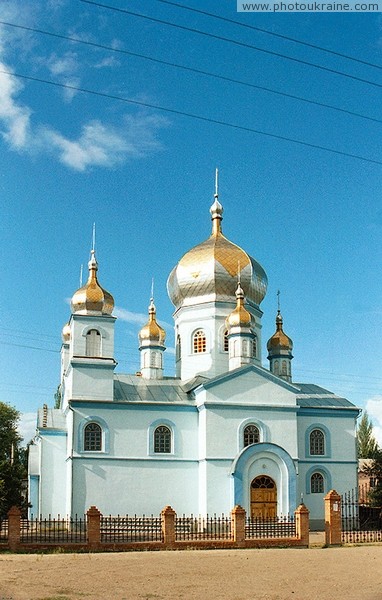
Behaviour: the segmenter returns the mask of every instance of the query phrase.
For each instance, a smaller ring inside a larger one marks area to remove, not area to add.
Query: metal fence
[[[101,542],[106,543],[152,542],[162,542],[163,538],[161,517],[149,516],[121,516],[102,516],[100,522]]]
[[[267,519],[259,518],[246,518],[245,531],[245,535],[246,539],[266,538],[270,539],[277,538],[292,538],[297,537],[294,517],[289,515],[285,516],[277,517]]]
[[[8,539],[8,520],[6,519],[1,520],[0,518],[0,543],[7,543]]]
[[[382,542],[382,507],[372,505],[369,495],[370,489],[367,485],[361,488],[356,488],[344,494],[341,498],[342,536],[342,541],[346,543],[357,543]]]
[[[213,515],[204,517],[200,516],[196,517],[192,515],[188,516],[183,515],[182,517],[176,517],[175,522],[175,529],[176,541],[201,540],[228,540],[232,539],[231,526],[231,518],[224,515],[219,516]]]
[[[80,517],[73,517],[62,518],[59,516],[56,518],[41,518],[21,519],[20,541],[24,543],[86,543],[87,539],[86,516]]]

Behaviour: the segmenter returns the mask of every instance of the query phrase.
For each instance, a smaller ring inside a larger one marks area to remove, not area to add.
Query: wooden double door
[[[254,518],[258,518],[269,519],[277,516],[277,489],[275,481],[267,475],[260,475],[251,481],[250,490],[250,495],[251,517]]]

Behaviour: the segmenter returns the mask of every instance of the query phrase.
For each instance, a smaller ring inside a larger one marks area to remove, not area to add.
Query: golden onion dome
[[[63,328],[62,331],[62,342],[64,343],[68,343],[70,340],[71,335],[71,331],[69,323],[66,323]]]
[[[91,250],[91,258],[88,264],[89,271],[89,275],[87,283],[75,292],[71,301],[71,309],[73,314],[92,314],[111,315],[114,307],[114,300],[111,294],[102,288],[98,283],[97,276],[98,264],[95,257],[95,251]]]
[[[267,278],[264,270],[259,263],[238,246],[230,241],[222,234],[221,225],[223,210],[216,192],[215,200],[210,209],[212,220],[212,232],[209,238],[186,253],[170,273],[167,284],[169,296],[176,309],[210,301],[234,302],[239,267],[239,276],[246,293],[246,302],[251,305],[259,306],[266,293],[267,287]]]
[[[153,342],[158,345],[164,345],[166,334],[165,330],[157,323],[156,318],[156,309],[154,303],[153,298],[151,298],[148,313],[149,311],[149,319],[147,323],[143,326],[138,335],[140,344],[147,342]]]
[[[226,327],[229,329],[234,327],[247,328],[251,326],[251,316],[249,312],[245,309],[244,304],[244,294],[239,281],[236,292],[236,296],[237,304],[235,308],[226,319]]]
[[[270,353],[273,350],[280,350],[280,349],[292,351],[293,347],[293,343],[291,339],[284,333],[283,328],[283,319],[279,309],[276,318],[276,331],[272,337],[268,340],[267,345],[267,349]]]

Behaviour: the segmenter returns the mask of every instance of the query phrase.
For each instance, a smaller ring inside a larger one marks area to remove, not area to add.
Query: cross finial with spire
[[[217,200],[218,196],[218,175],[219,173],[218,168],[216,168],[215,173],[215,192],[214,196]]]
[[[93,225],[92,236],[92,247],[91,249],[93,253],[95,252],[95,248],[96,234],[96,226],[94,221]]]
[[[277,293],[277,300],[278,312],[280,312],[280,290],[278,290]]]

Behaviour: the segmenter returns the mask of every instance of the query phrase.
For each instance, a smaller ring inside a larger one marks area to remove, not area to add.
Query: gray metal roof
[[[317,407],[352,408],[356,408],[355,405],[346,399],[338,396],[331,392],[314,384],[295,383],[294,386],[300,388],[300,392],[297,396],[297,404],[301,407],[311,408]]]
[[[116,374],[114,380],[114,401],[144,402],[152,402],[173,403],[192,404],[193,398],[188,392],[200,383],[198,378],[186,384],[178,379],[172,378],[164,378],[160,380],[148,380],[136,375],[132,375]]]

